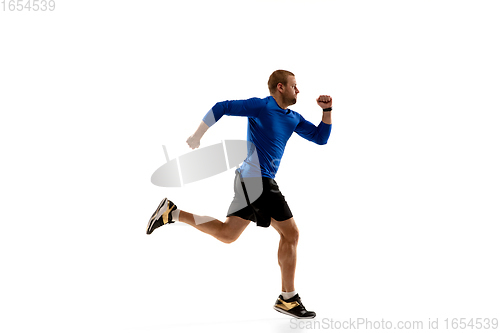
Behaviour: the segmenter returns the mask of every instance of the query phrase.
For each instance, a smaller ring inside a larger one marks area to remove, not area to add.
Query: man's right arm
[[[202,121],[199,126],[198,128],[193,135],[189,137],[186,141],[190,148],[194,149],[199,147],[201,139],[209,127],[204,121]]]
[[[237,100],[220,102],[214,105],[214,107],[206,114],[195,133],[186,140],[191,149],[198,148],[200,145],[200,141],[206,131],[220,119],[223,115],[252,117],[257,116],[259,112],[265,105],[264,99],[253,98],[246,100]]]

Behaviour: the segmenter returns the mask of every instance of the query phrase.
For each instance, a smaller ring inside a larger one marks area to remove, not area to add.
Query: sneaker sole
[[[160,203],[157,209],[149,221],[147,227],[147,232],[149,232],[155,221],[159,219],[168,208],[168,199],[166,198],[164,198]]]
[[[293,317],[299,319],[310,319],[315,318],[315,316],[307,317],[300,317],[292,314],[284,310],[277,307],[274,307],[272,308],[279,312]]]

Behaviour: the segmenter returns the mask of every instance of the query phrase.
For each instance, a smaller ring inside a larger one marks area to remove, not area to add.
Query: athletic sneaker
[[[289,315],[296,318],[303,319],[311,319],[315,317],[316,313],[312,311],[307,311],[303,305],[300,298],[298,294],[289,299],[285,301],[282,295],[280,295],[275,304],[274,309],[279,312]]]
[[[147,226],[147,234],[151,234],[155,229],[160,227],[168,223],[175,223],[172,219],[172,211],[178,208],[174,203],[165,198],[160,202],[160,204],[152,216]]]

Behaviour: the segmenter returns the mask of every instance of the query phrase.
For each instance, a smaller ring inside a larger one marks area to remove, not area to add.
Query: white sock
[[[215,218],[208,216],[200,216],[193,214],[196,226],[197,225],[201,224],[215,220]],[[179,221],[180,209],[179,210],[178,208],[171,212],[173,221]]]
[[[171,214],[172,214],[172,220],[174,221],[178,221],[179,217],[180,210],[179,209],[175,209]]]
[[[282,295],[284,300],[287,300],[291,298],[297,294],[297,292],[296,291],[293,291],[289,292],[282,292],[281,295]]]

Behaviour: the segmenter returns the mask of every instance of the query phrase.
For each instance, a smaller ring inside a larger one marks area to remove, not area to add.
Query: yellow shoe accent
[[[289,302],[284,301],[280,299],[277,300],[281,303],[280,304],[276,304],[275,306],[282,309],[286,311],[288,311],[294,308],[300,304],[297,301]]]
[[[170,212],[173,210],[174,205],[172,205],[171,207],[170,202],[167,202],[168,207],[166,211],[162,214],[163,219],[163,223],[166,224],[168,223],[169,217]]]

